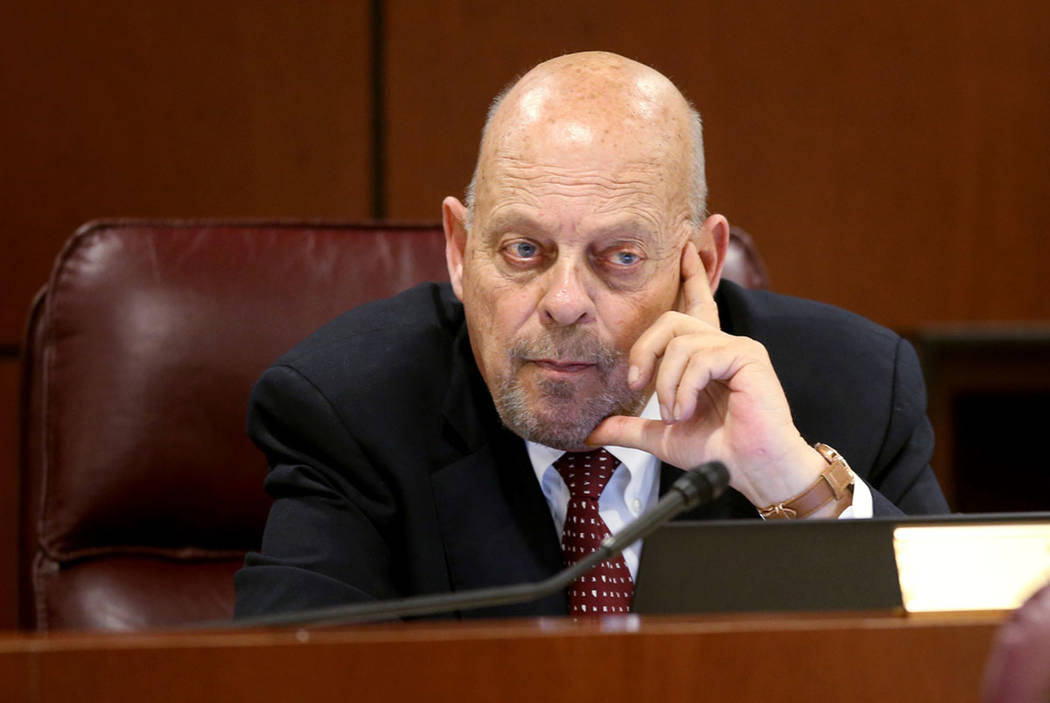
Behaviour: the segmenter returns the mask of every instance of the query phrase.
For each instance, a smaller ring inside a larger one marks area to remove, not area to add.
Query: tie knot
[[[566,453],[553,464],[566,483],[572,497],[587,497],[598,498],[614,472],[619,462],[603,448],[588,452],[576,453]]]

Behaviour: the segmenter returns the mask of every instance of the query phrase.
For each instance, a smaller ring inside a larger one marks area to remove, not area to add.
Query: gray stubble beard
[[[494,395],[494,401],[502,422],[512,431],[525,439],[558,449],[574,450],[583,448],[585,439],[603,419],[612,415],[638,415],[645,406],[645,392],[631,391],[626,382],[626,373],[616,373],[623,355],[593,338],[582,337],[567,330],[536,341],[518,341],[508,351],[515,369],[505,378],[501,379]],[[540,402],[550,408],[548,417],[543,417],[531,406],[518,377],[518,373],[529,358],[545,358],[578,360],[587,359],[595,363],[601,383],[601,392],[582,399],[580,393],[570,381],[546,379],[539,381]]]

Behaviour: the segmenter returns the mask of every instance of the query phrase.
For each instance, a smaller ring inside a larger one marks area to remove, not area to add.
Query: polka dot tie
[[[611,533],[599,513],[599,497],[619,463],[613,456],[603,449],[583,453],[567,453],[554,463],[554,468],[560,473],[569,489],[570,495],[562,540],[564,563],[569,566],[598,548],[603,539]],[[615,559],[603,561],[572,584],[569,588],[570,613],[578,616],[629,613],[634,585],[623,556],[618,554]]]

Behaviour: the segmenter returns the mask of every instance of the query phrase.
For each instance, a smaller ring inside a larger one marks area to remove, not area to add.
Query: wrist
[[[824,468],[816,480],[801,492],[784,501],[775,502],[759,508],[760,515],[766,519],[836,518],[852,504],[855,480],[855,476],[843,457],[834,449],[818,442],[813,447],[824,463]]]
[[[787,501],[804,491],[818,479],[827,466],[827,462],[816,449],[808,444],[799,436],[796,444],[791,451],[784,454],[761,475],[752,474],[751,485],[745,495],[757,509]]]

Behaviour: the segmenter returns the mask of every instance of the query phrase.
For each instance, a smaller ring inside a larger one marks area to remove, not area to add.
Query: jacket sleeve
[[[274,501],[266,524],[260,552],[247,554],[245,565],[235,576],[236,598],[235,617],[321,607],[397,595],[394,583],[392,550],[396,549],[395,502],[387,483],[369,461],[327,398],[310,380],[289,366],[275,366],[267,371],[253,389],[248,416],[248,434],[266,456],[270,467],[264,486]]]
[[[899,339],[896,349],[890,404],[884,439],[868,480],[873,489],[873,507],[875,516],[907,514],[946,513],[950,510],[929,464],[934,446],[933,430],[926,415],[926,391],[919,363],[913,348],[905,339]]]

